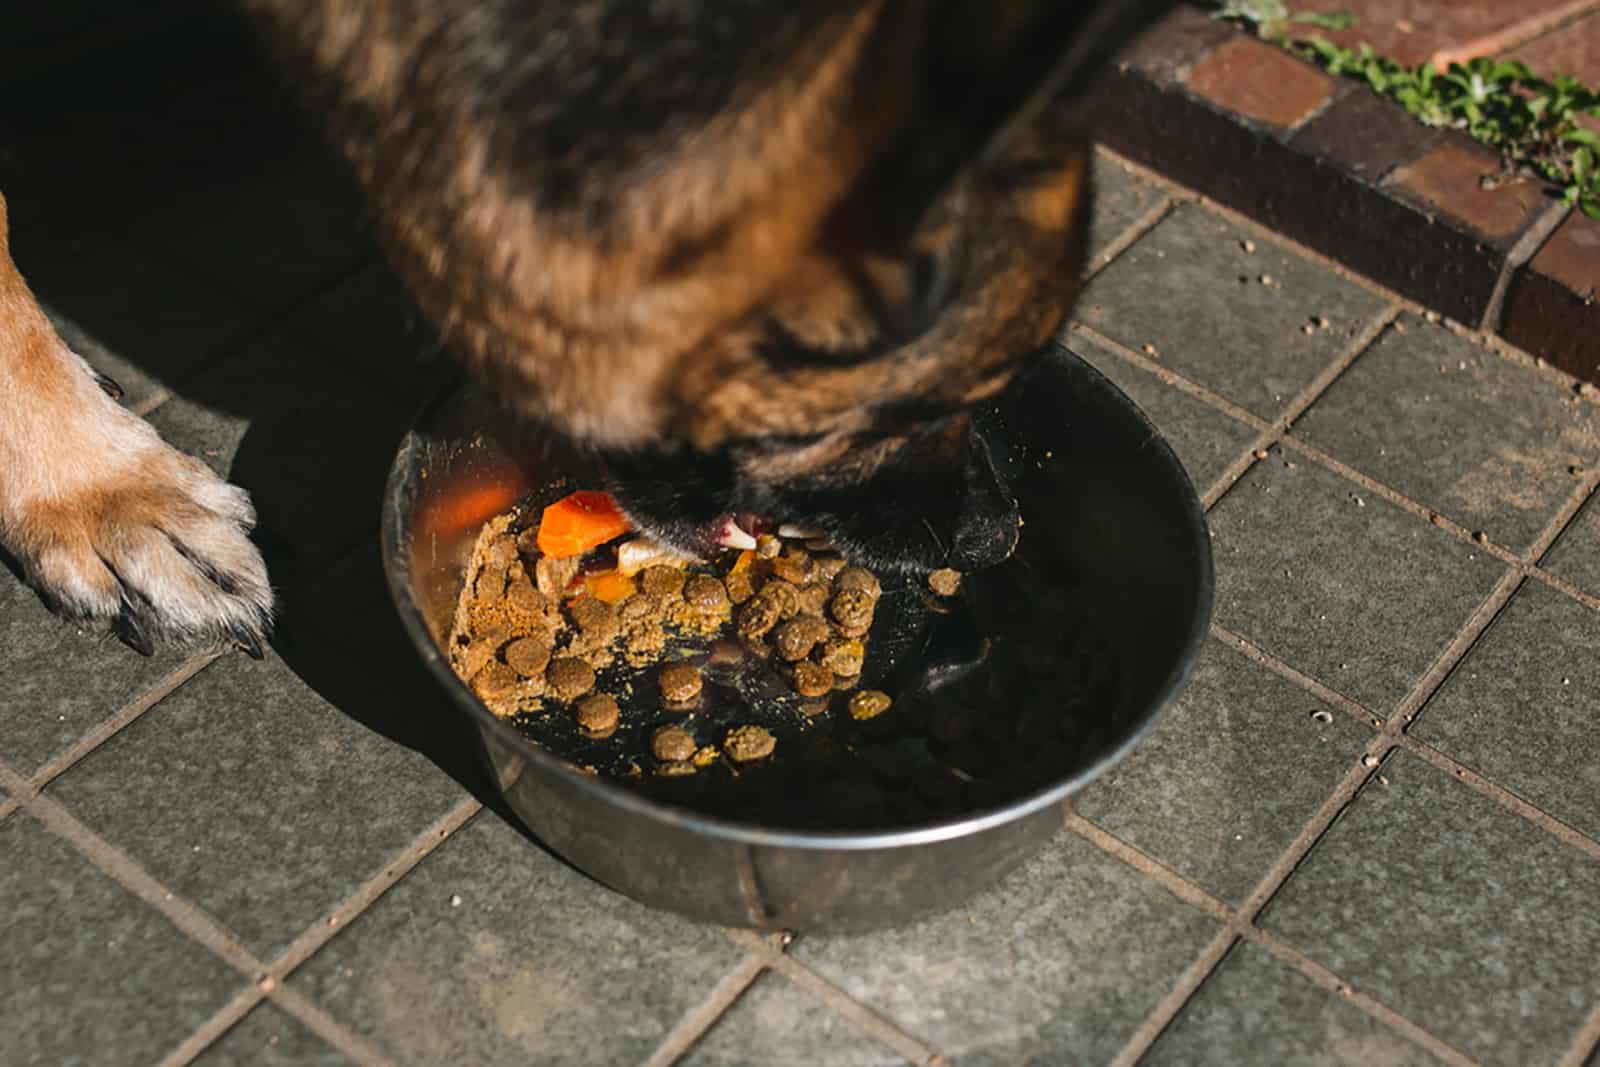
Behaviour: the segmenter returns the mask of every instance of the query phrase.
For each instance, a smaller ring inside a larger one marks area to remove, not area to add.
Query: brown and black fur
[[[696,550],[724,514],[768,514],[818,525],[879,567],[977,566],[1007,553],[1017,525],[1008,499],[953,417],[996,393],[1057,330],[1076,292],[1087,198],[1086,147],[1065,130],[1033,126],[986,162],[978,154],[1050,69],[1093,5],[1030,0],[802,0],[511,2],[507,0],[249,0],[308,81],[308,98],[331,122],[375,206],[394,265],[459,354],[514,406],[605,452],[623,505],[649,529]],[[880,503],[892,489],[902,522],[888,522]]]
[[[691,551],[705,551],[730,516],[758,515],[820,527],[857,558],[881,569],[975,568],[1005,557],[1017,540],[1016,508],[969,423],[968,411],[1006,387],[1057,331],[1077,292],[1088,198],[1087,149],[1052,109],[1029,111],[1047,87],[1070,93],[1166,0],[240,0],[282,56],[284,72],[343,149],[368,196],[391,262],[452,349],[520,413],[551,425],[594,452],[624,507],[643,529]],[[6,253],[0,212],[0,541],[60,612],[146,649],[163,640],[233,639],[257,651],[272,611],[265,571],[246,534],[253,520],[247,497],[176,452],[102,393],[91,370],[48,327]]]

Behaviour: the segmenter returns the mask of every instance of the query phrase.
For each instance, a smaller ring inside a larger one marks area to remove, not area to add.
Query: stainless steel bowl
[[[507,803],[546,846],[595,879],[642,902],[715,923],[765,929],[861,929],[899,923],[958,903],[1010,870],[1060,827],[1064,800],[1101,775],[1141,739],[1185,683],[1210,621],[1213,577],[1208,532],[1194,489],[1172,451],[1132,402],[1072,352],[1058,347],[1000,399],[984,420],[991,445],[1026,517],[1022,545],[1043,549],[1002,566],[1027,566],[1028,597],[1070,597],[1096,629],[1117,670],[1116,698],[1069,714],[1095,716],[1091,742],[1079,746],[1045,785],[1019,798],[935,823],[867,832],[760,825],[694,811],[602,777],[581,774],[489,712],[452,671],[442,650],[463,582],[464,566],[481,522],[525,495],[564,491],[578,461],[540,432],[510,423],[470,387],[449,389],[426,409],[398,451],[388,482],[382,534],[387,579],[405,627],[448,701],[476,731]],[[1007,626],[1025,626],[1026,612],[990,614],[991,640],[1007,640]]]

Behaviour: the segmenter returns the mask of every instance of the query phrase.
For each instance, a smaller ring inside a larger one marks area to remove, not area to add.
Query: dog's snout
[[[1020,512],[1015,500],[995,466],[989,450],[983,439],[968,423],[965,435],[964,492],[948,565],[964,572],[979,570],[1001,563],[1013,553],[1019,540]]]

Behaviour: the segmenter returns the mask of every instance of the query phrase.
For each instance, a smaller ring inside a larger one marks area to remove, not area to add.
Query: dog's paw
[[[158,644],[233,643],[259,659],[271,622],[273,600],[264,562],[247,535],[255,520],[247,493],[217,477],[207,466],[167,445],[148,424],[96,391],[96,398],[48,440],[37,442],[24,470],[9,482],[0,513],[0,529],[30,583],[53,612],[87,629],[111,633],[148,656]]]

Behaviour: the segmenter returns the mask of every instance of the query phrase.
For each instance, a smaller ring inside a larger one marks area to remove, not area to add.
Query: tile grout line
[[[30,790],[29,783],[8,766],[0,762],[0,786],[20,794],[21,807],[53,835],[65,841],[97,869],[130,894],[154,909],[179,931],[252,981],[261,979],[266,968],[216,920],[199,907],[170,890],[134,860],[99,835],[51,797]],[[307,1006],[314,1015],[321,1011],[300,998],[292,1009],[288,1004],[281,1005],[309,1026],[338,1029],[338,1048],[363,1050],[358,1059],[372,1063],[386,1062],[363,1039],[325,1017],[314,1021],[296,1009]]]
[[[283,985],[267,982],[267,997],[278,1007],[296,1019],[334,1048],[358,1063],[369,1064],[373,1067],[391,1067],[393,1062],[367,1040],[339,1022],[303,993]]]
[[[1177,202],[1170,194],[1163,194],[1161,200],[1138,217],[1094,256],[1080,276],[1079,281],[1080,286],[1085,286],[1125,252],[1153,229],[1171,213]]]
[[[1600,1053],[1600,1005],[1597,1005],[1576,1034],[1568,1050],[1557,1063],[1556,1067],[1584,1067],[1591,1054]]]
[[[224,650],[213,650],[185,661],[82,737],[74,744],[46,763],[30,777],[29,785],[36,792],[41,791],[52,781],[67,771],[123,729],[224,655]]]
[[[1533,823],[1569,845],[1600,860],[1600,841],[1568,824],[1439,750],[1403,732],[1398,735],[1396,747],[1402,748],[1457,778],[1465,784],[1519,816]],[[1382,727],[1382,722],[1366,707],[1319,682],[1219,624],[1212,624],[1212,634],[1249,659],[1327,703],[1333,704],[1369,726]]]
[[[1519,567],[1524,573],[1595,610],[1600,610],[1600,599],[1540,567],[1537,562],[1600,484],[1600,470],[1586,471],[1559,513],[1566,519],[1558,529],[1546,529],[1524,556],[1489,541],[1479,540],[1474,531],[1343,462],[1292,433],[1292,423],[1282,430],[1224,397],[1083,324],[1075,322],[1067,330],[1101,344],[1121,359],[1155,376],[1164,383],[1202,401],[1231,418],[1257,429],[1259,435],[1240,459],[1234,461],[1207,491],[1201,501],[1208,512],[1259,458],[1253,454],[1277,443],[1431,524],[1451,536],[1509,564]],[[1302,407],[1293,418],[1305,412]]]
[[[748,952],[736,966],[721,978],[701,1002],[688,1010],[664,1037],[647,1059],[641,1067],[669,1067],[677,1062],[709,1031],[766,969],[766,964],[759,955]]]
[[[1360,756],[1276,860],[1239,908],[1240,922],[1252,925],[1274,895],[1282,888],[1321,837],[1379,769],[1385,756],[1398,745],[1397,737],[1416,710],[1436,690],[1504,606],[1524,579],[1518,570],[1509,568],[1398,706]],[[1179,980],[1123,1048],[1114,1063],[1135,1064],[1176,1017],[1224,955],[1213,944]],[[1210,966],[1202,969],[1197,965],[1210,958]]]
[[[1376,736],[1269,869],[1239,909],[1238,922],[1253,927],[1261,912],[1297,869],[1316,844],[1372,777],[1377,775],[1386,756],[1400,745],[1402,732],[1463,659],[1525,581],[1524,565],[1509,567],[1386,720]],[[1228,946],[1213,942],[1184,973],[1119,1052],[1115,1064],[1135,1064],[1178,1015],[1226,953]],[[1534,558],[1556,539],[1588,495],[1576,490],[1535,540],[1528,556]]]
[[[1423,1027],[1371,995],[1361,991],[1328,968],[1275,935],[1242,919],[1240,911],[1091,821],[1074,813],[1067,818],[1068,828],[1114,858],[1146,875],[1175,897],[1215,917],[1226,926],[1231,941],[1223,956],[1232,951],[1233,939],[1244,940],[1261,947],[1317,985],[1336,995],[1446,1062],[1462,1067],[1477,1067],[1476,1062]],[[1216,947],[1214,942],[1203,955]]]
[[[1487,333],[1450,320],[1422,304],[1359,273],[1335,259],[1270,228],[1251,217],[1155,171],[1101,144],[1099,149],[1113,161],[1138,176],[1169,191],[1176,204],[1194,203],[1280,248],[1286,249],[1387,302],[1397,304],[1404,310],[1433,322],[1443,322],[1454,333],[1463,334],[1509,362],[1534,370],[1547,380],[1566,390],[1574,389],[1579,380],[1545,361],[1517,348],[1497,334]]]
[[[222,1007],[163,1061],[164,1067],[182,1067],[203,1052],[263,999],[281,1000],[284,981],[300,966],[481,810],[482,804],[470,795],[426,829],[388,863],[379,874],[367,880],[254,975],[257,984],[243,993],[249,998],[242,1008],[233,1001]],[[313,1007],[300,994],[292,994]]]
[[[734,940],[762,958],[766,967],[780,974],[787,980],[812,994],[866,1035],[889,1047],[911,1063],[923,1067],[948,1067],[949,1061],[932,1048],[903,1030],[891,1021],[790,956],[774,948],[749,931],[734,931],[729,934]]]

